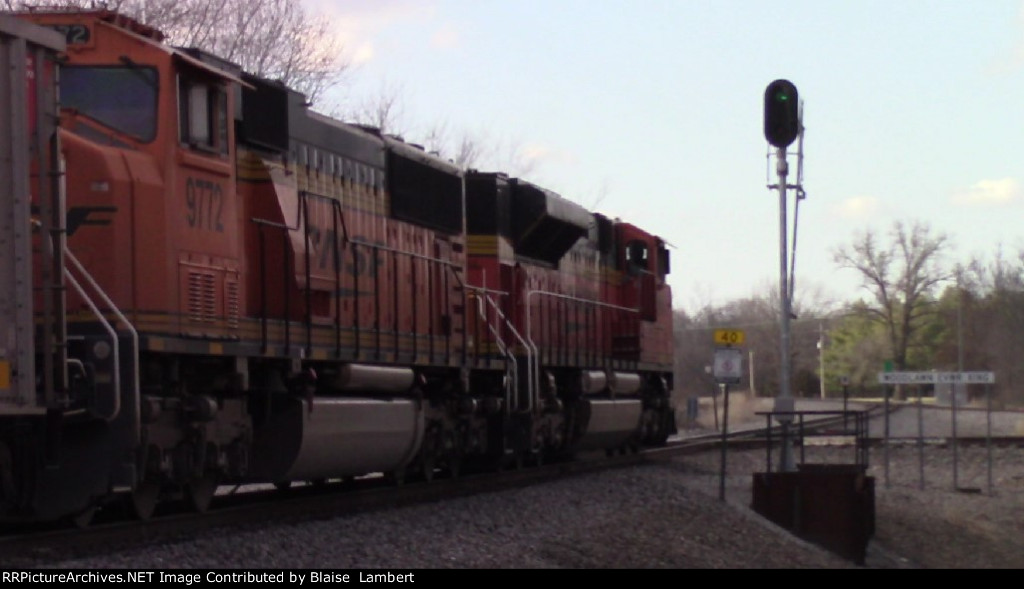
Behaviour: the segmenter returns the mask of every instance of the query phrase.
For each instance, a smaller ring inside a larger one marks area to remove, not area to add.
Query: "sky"
[[[788,246],[797,217],[796,298],[815,296],[840,303],[866,296],[856,272],[836,266],[832,253],[869,229],[885,236],[895,222],[920,222],[949,237],[948,265],[1024,248],[1024,0],[849,0],[304,0],[310,9],[326,13],[336,24],[352,67],[330,100],[352,105],[387,92],[399,95],[406,140],[441,124],[451,133],[483,137],[496,148],[478,168],[514,172],[579,204],[644,228],[671,243],[673,306],[690,311],[740,298],[766,296],[780,281],[780,198],[766,187],[777,180],[763,131],[764,90],[775,79],[788,79],[797,86],[804,110],[803,187],[807,194],[795,213],[792,191],[787,200]],[[797,167],[794,145],[790,150],[791,184]]]

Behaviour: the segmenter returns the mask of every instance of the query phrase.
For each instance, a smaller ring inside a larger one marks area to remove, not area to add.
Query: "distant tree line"
[[[792,393],[797,397],[842,396],[841,377],[847,377],[849,395],[882,394],[876,376],[888,366],[897,371],[990,371],[996,373],[995,402],[1001,406],[1024,406],[1024,271],[1024,249],[1008,254],[999,248],[990,259],[976,257],[964,263],[948,262],[949,238],[921,222],[896,222],[885,234],[867,231],[832,252],[836,266],[855,270],[862,280],[863,298],[840,305],[817,297],[810,302],[796,297],[791,325]],[[745,330],[746,375],[740,387],[760,396],[778,395],[780,344],[777,289],[767,289],[768,295],[706,306],[691,314],[681,310],[675,311],[676,389],[679,396],[710,394],[714,386],[712,376],[705,371],[714,357],[713,328],[733,328]]]

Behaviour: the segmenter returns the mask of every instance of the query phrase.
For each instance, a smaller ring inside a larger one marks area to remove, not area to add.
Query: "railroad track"
[[[468,473],[456,478],[435,478],[430,481],[412,481],[397,486],[380,476],[365,477],[351,481],[293,487],[284,492],[270,486],[248,487],[234,493],[222,487],[208,512],[196,513],[174,503],[163,504],[154,518],[144,522],[129,520],[113,507],[98,513],[89,528],[79,529],[68,523],[7,529],[0,537],[0,567],[33,566],[42,561],[81,558],[126,548],[194,539],[205,534],[336,517],[509,489],[591,472],[666,460],[684,455],[717,450],[724,439],[720,432],[671,441],[665,447],[611,455],[600,452],[584,454],[573,460],[486,472]],[[766,428],[756,427],[727,433],[725,437],[730,446],[763,446]]]
[[[430,481],[411,481],[397,486],[376,475],[353,481],[301,486],[282,491],[269,487],[227,493],[223,487],[207,513],[195,513],[169,502],[153,519],[143,522],[123,519],[116,508],[96,515],[90,528],[80,529],[68,524],[26,528],[10,528],[0,538],[0,568],[36,566],[41,562],[82,558],[128,548],[195,539],[201,536],[289,523],[339,517],[353,514],[445,500],[457,497],[506,490],[606,469],[625,467],[664,460],[683,455],[709,451],[719,448],[721,436],[717,434],[675,441],[661,448],[613,455],[597,452],[581,455],[573,460],[488,472],[468,473],[456,478],[435,478]],[[731,438],[742,443],[757,434],[750,432],[738,432]]]
[[[762,448],[769,439],[767,426],[747,427],[724,434],[717,432],[675,440],[663,447],[632,453],[609,455],[598,452],[579,456],[575,460],[502,470],[498,472],[468,473],[458,478],[436,478],[431,481],[411,481],[397,487],[380,476],[360,478],[353,481],[294,487],[284,492],[270,486],[245,488],[233,493],[223,487],[207,513],[195,513],[169,502],[153,519],[143,522],[125,520],[113,509],[97,515],[92,526],[80,530],[69,524],[27,528],[8,528],[0,538],[0,568],[37,566],[42,562],[83,558],[129,548],[196,539],[202,536],[304,521],[327,519],[353,514],[439,501],[476,494],[501,491],[606,469],[654,463],[687,455],[720,450],[723,438],[730,448]],[[841,417],[821,415],[805,426],[820,436],[843,422]],[[999,441],[1024,445],[1024,437]],[[774,440],[779,440],[777,426],[772,428]],[[892,440],[896,443],[911,443],[917,440]],[[872,446],[882,442],[877,439],[870,439]]]

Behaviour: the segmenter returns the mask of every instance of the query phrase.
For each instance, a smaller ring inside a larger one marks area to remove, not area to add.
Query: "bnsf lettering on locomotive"
[[[361,276],[372,275],[383,265],[382,257],[384,253],[357,237],[346,246],[339,242],[334,228],[326,229],[310,225],[309,238],[311,256],[315,260],[314,264],[321,270],[334,270],[336,262],[335,258],[336,254],[341,255],[343,262],[341,269],[342,274],[350,276],[357,275]],[[346,248],[351,251],[351,255],[344,254]]]
[[[309,230],[311,250],[314,253],[317,267],[321,269],[333,269],[335,262],[335,248],[341,249],[341,244],[334,244],[337,238],[333,229],[329,229],[325,230],[319,227],[311,226]]]
[[[381,253],[379,249],[374,249],[369,245],[360,242],[352,251],[353,261],[345,263],[345,272],[351,275],[373,275],[382,264],[380,257]]]
[[[186,215],[186,220],[191,228],[220,232],[224,231],[222,217],[224,200],[222,186],[212,181],[189,177],[186,182],[185,198],[187,210]]]

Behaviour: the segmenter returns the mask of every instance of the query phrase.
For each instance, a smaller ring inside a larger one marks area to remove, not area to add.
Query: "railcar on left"
[[[51,519],[69,514],[88,516],[91,490],[97,488],[97,470],[112,470],[123,458],[114,456],[115,438],[133,434],[127,416],[135,407],[105,407],[107,418],[97,432],[96,421],[83,417],[84,399],[97,393],[83,384],[88,368],[68,351],[77,344],[65,327],[65,239],[68,229],[62,203],[60,144],[57,103],[57,57],[65,50],[65,35],[7,15],[0,15],[0,62],[6,75],[0,76],[0,328],[0,515],[5,519]],[[97,460],[111,464],[111,468],[97,467]],[[108,351],[106,365],[114,359]],[[104,439],[102,447],[92,441]],[[103,492],[108,483],[104,472]]]
[[[201,510],[208,507],[220,478],[244,472],[252,430],[232,358],[215,349],[237,339],[242,243],[235,183],[231,90],[244,82],[162,43],[160,33],[111,12],[97,11],[84,13],[34,13],[3,15],[3,60],[16,75],[3,77],[4,169],[0,247],[3,255],[0,302],[0,516],[5,520],[45,521],[69,517],[84,525],[100,506],[121,499],[141,517],[150,517],[162,495],[171,488]],[[152,333],[184,333],[190,318],[203,328],[181,349],[169,349]],[[190,394],[189,386],[201,381],[218,395]]]

